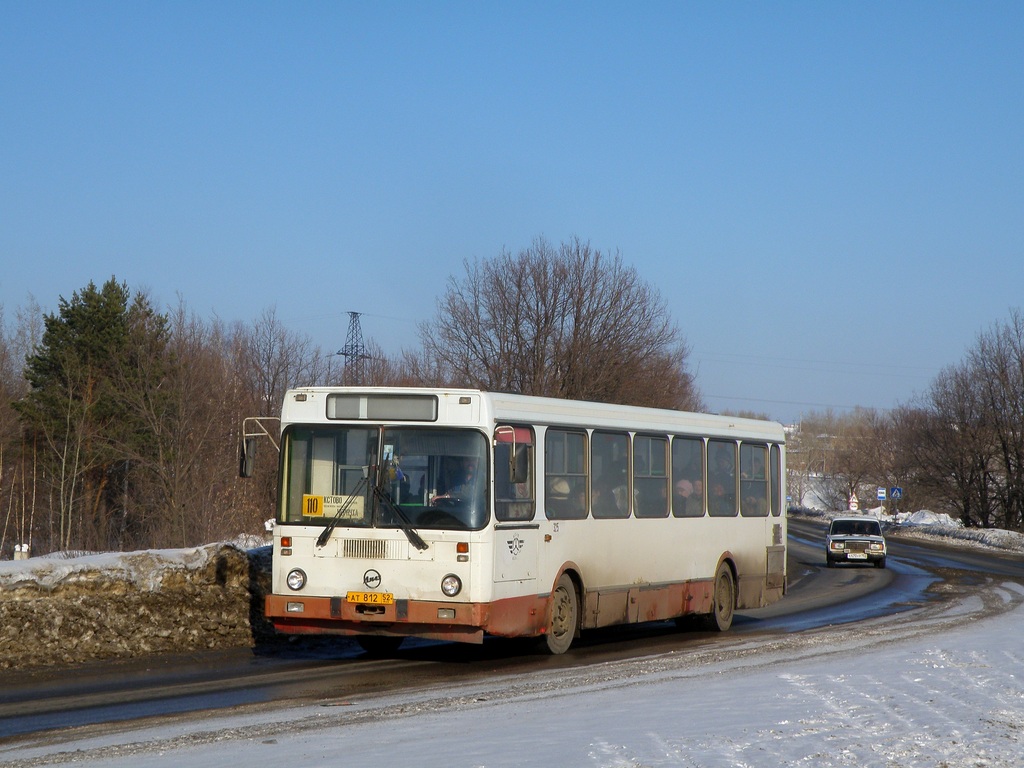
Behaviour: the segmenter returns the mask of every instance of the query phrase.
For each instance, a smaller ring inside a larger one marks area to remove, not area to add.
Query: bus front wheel
[[[562,574],[559,579],[552,594],[547,632],[545,638],[548,651],[555,655],[565,653],[569,648],[574,638],[578,621],[578,602],[575,587],[571,578],[566,574]]]
[[[732,624],[736,600],[736,592],[735,583],[731,569],[727,563],[722,563],[719,567],[715,577],[713,597],[713,608],[708,620],[709,627],[713,630],[723,632],[728,630]]]

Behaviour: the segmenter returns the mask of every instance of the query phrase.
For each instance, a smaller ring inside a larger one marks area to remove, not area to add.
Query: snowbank
[[[1024,534],[1000,529],[965,528],[960,522],[946,515],[925,510],[893,516],[886,515],[881,508],[877,508],[858,511],[845,510],[828,512],[817,509],[802,508],[789,510],[789,515],[816,519],[827,522],[835,517],[861,514],[878,518],[886,525],[886,534],[924,539],[940,540],[984,548],[1013,551],[1024,551]]]
[[[0,647],[4,647],[0,667],[14,668],[83,662],[87,660],[249,645],[270,632],[262,617],[262,598],[269,580],[270,548],[246,552],[232,545],[217,544],[191,549],[98,554],[72,558],[46,557],[0,562]]]
[[[77,557],[43,557],[0,562],[0,646],[6,650],[0,658],[0,668],[21,668],[156,653],[274,643],[275,634],[263,615],[263,600],[270,583],[271,548],[267,546],[246,550],[235,544],[216,544],[198,548],[84,555]],[[947,516],[924,511],[892,520],[875,508],[862,514],[879,516],[888,525],[887,534],[954,541],[970,546],[1024,551],[1024,535],[1002,530],[965,529]],[[817,510],[793,510],[790,514],[826,520],[849,511],[828,513]]]

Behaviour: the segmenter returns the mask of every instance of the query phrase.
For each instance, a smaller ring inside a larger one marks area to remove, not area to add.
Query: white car
[[[878,520],[870,517],[838,517],[832,520],[826,539],[826,563],[828,567],[834,567],[836,563],[846,562],[855,563],[871,563],[880,569],[885,567],[887,551],[886,543]]]

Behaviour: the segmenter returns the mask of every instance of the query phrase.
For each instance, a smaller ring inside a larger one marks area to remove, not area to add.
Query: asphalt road
[[[677,628],[673,621],[586,633],[567,655],[553,657],[539,652],[534,642],[490,639],[481,646],[411,641],[392,659],[370,659],[350,640],[327,638],[303,640],[273,652],[250,649],[87,665],[71,668],[0,674],[0,743],[39,741],[58,743],[172,719],[189,723],[216,714],[249,712],[313,703],[344,705],[349,699],[385,696],[405,691],[435,690],[493,677],[565,670],[573,675],[610,663],[669,654],[725,653],[741,645],[746,651],[822,627],[856,627],[857,622],[881,616],[906,614],[904,621],[926,621],[926,609],[965,589],[982,589],[990,578],[1024,580],[1024,558],[890,537],[888,567],[824,567],[823,526],[798,519],[790,520],[788,596],[769,608],[738,613],[731,633],[722,634]]]

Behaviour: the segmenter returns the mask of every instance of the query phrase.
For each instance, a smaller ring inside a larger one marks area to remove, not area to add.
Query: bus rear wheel
[[[733,619],[736,601],[736,592],[735,583],[731,569],[727,563],[722,563],[717,570],[714,585],[712,613],[707,616],[707,623],[712,630],[723,632],[728,630],[731,626]]]
[[[574,583],[567,574],[562,574],[559,579],[552,594],[547,632],[545,636],[547,650],[554,655],[565,653],[570,647],[575,635],[578,621],[578,601]]]

